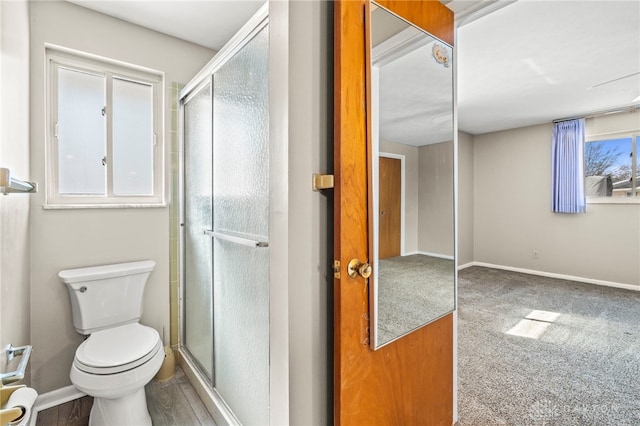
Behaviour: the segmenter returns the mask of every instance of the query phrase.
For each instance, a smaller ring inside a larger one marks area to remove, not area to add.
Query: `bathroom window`
[[[163,75],[159,72],[66,50],[47,48],[48,79],[47,83],[48,105],[46,208],[87,207],[151,207],[164,205],[164,162],[162,104]]]

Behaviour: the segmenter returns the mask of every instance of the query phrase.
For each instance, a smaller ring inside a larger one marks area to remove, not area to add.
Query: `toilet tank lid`
[[[88,267],[59,271],[58,275],[61,281],[68,284],[80,281],[89,281],[116,277],[121,276],[151,272],[155,266],[155,262],[150,260],[114,264]]]

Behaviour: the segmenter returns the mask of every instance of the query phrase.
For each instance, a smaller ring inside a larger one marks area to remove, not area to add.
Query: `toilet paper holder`
[[[27,345],[19,347],[13,347],[10,343],[6,350],[7,354],[7,365],[17,356],[21,356],[17,369],[14,371],[0,374],[1,384],[7,384],[22,380],[24,378],[27,365],[32,351],[32,345]]]
[[[9,398],[17,389],[23,388],[26,386],[24,385],[4,386],[3,388],[0,384],[0,425],[5,425],[9,423],[17,420],[24,415],[23,409],[19,407],[9,408],[3,409]]]

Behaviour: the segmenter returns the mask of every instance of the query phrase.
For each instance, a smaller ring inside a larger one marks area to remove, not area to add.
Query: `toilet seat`
[[[103,375],[116,374],[133,369],[149,361],[162,349],[162,343],[156,330],[138,323],[133,323],[92,333],[89,338],[77,348],[74,363],[79,370],[90,374]]]

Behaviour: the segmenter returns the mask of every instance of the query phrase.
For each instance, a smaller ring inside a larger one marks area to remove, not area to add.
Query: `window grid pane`
[[[153,195],[153,89],[152,85],[117,78],[113,78],[113,96],[112,118],[113,134],[112,138],[113,152],[113,191],[115,195]]]
[[[106,173],[102,161],[106,151],[106,125],[102,110],[105,105],[105,77],[60,67],[58,71],[58,177],[59,193],[73,195],[105,195]]]

